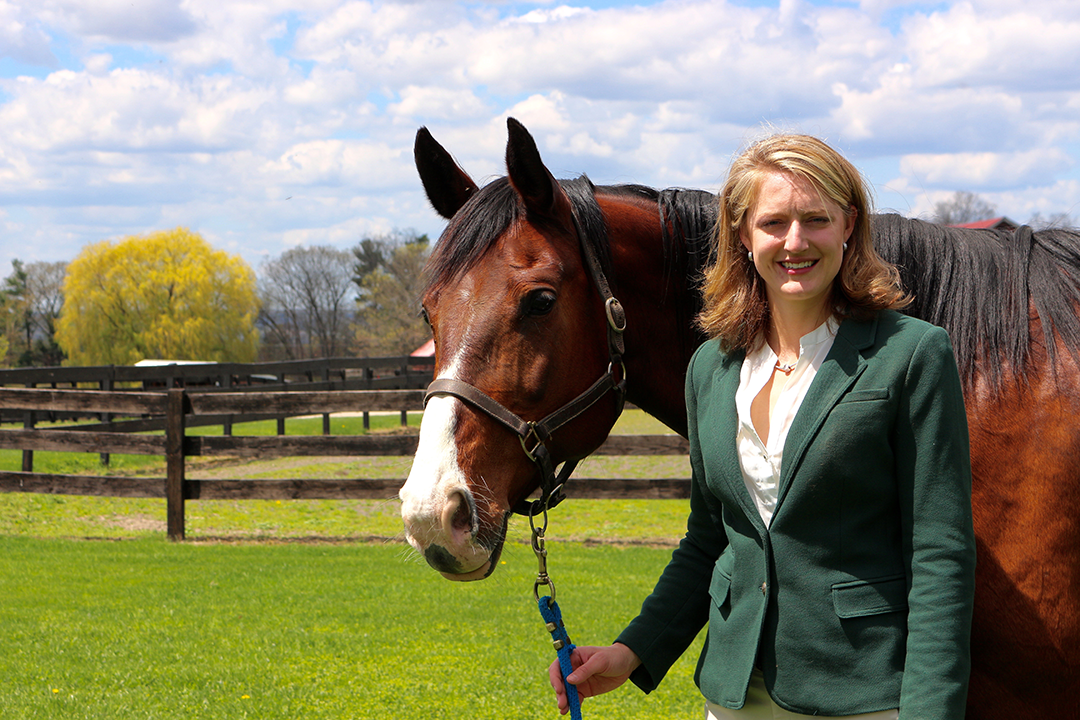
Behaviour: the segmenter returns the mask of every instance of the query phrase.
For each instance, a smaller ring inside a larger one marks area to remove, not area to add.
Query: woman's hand
[[[604,647],[587,646],[575,648],[571,656],[571,663],[574,670],[566,680],[576,686],[581,699],[606,693],[622,685],[633,671],[641,665],[641,659],[628,647],[619,643]],[[569,704],[558,660],[549,667],[549,679],[556,694],[558,706],[561,714],[566,714],[569,710]]]

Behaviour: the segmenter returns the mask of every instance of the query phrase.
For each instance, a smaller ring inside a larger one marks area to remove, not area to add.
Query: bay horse
[[[431,255],[422,306],[436,342],[436,376],[424,415],[416,458],[400,496],[407,539],[434,568],[453,581],[484,579],[497,567],[509,515],[545,482],[533,456],[542,449],[549,465],[572,464],[597,448],[607,436],[625,399],[686,436],[683,384],[689,357],[704,339],[695,328],[700,272],[711,261],[709,243],[715,217],[715,195],[693,190],[657,191],[636,185],[596,187],[586,178],[555,181],[526,128],[510,118],[506,176],[479,188],[424,127],[416,134],[415,159],[427,196],[449,223]],[[1064,230],[1004,232],[947,228],[893,215],[879,215],[873,222],[875,244],[883,258],[897,264],[913,303],[906,312],[944,327],[950,333],[964,385],[972,448],[973,506],[978,555],[968,719],[1080,717],[1080,424],[1080,233]],[[605,295],[617,296],[624,317],[613,323]],[[545,432],[525,438],[539,424]]]

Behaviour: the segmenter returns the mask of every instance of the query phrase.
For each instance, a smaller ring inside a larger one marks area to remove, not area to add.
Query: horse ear
[[[544,165],[534,140],[524,126],[514,118],[508,118],[507,122],[509,135],[506,156],[509,180],[524,202],[527,211],[546,217],[554,218],[559,216],[559,205],[570,204],[558,183]]]
[[[477,185],[457,164],[450,155],[432,136],[425,126],[417,131],[414,147],[414,158],[426,195],[437,213],[447,219],[452,218],[456,213],[478,189]]]

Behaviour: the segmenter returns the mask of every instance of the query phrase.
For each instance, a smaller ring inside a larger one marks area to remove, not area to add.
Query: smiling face
[[[745,248],[753,252],[753,262],[765,285],[768,302],[774,313],[826,314],[833,284],[842,264],[845,241],[851,236],[856,218],[825,196],[805,177],[786,172],[776,171],[764,174],[759,184],[756,202],[747,214],[740,230],[740,238]]]

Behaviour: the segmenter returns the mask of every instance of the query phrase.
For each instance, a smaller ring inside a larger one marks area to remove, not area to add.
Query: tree
[[[19,356],[22,348],[28,346],[31,341],[32,328],[28,298],[27,276],[23,263],[16,258],[12,263],[13,270],[0,287],[0,311],[2,315],[2,333],[5,339],[3,358],[6,364],[14,364],[13,360]]]
[[[59,365],[63,359],[63,353],[55,341],[55,325],[63,303],[62,289],[66,266],[64,262],[33,262],[26,265],[17,259],[12,262],[13,270],[0,287],[0,310],[4,315],[4,336],[7,341],[5,354],[10,351],[12,364],[19,366]]]
[[[350,252],[326,246],[292,248],[274,260],[266,262],[261,269],[260,292],[264,306],[259,321],[264,333],[264,352],[272,356],[293,359],[342,356],[350,350],[351,342],[350,327],[355,310]]]
[[[1061,212],[1053,213],[1044,218],[1040,212],[1035,212],[1028,221],[1027,224],[1036,230],[1055,229],[1069,229],[1073,228],[1074,222],[1070,214],[1066,212]]]
[[[67,264],[63,262],[38,262],[29,263],[25,266],[26,292],[30,329],[27,346],[20,355],[17,362],[18,366],[59,366],[64,360],[64,353],[55,340],[56,323],[63,307],[63,286]]]
[[[106,240],[85,247],[69,267],[64,284],[65,302],[57,323],[56,336],[71,365],[130,364],[148,358],[226,362],[245,362],[255,360],[259,339],[255,323],[259,310],[254,271],[240,258],[212,248],[202,237],[182,227],[145,236],[130,236],[115,242]]]
[[[430,339],[430,332],[420,315],[420,298],[423,287],[423,269],[430,251],[427,235],[399,231],[389,235],[364,239],[353,251],[356,261],[354,266],[355,280],[360,290],[358,299],[359,311],[356,326],[356,343],[361,354],[371,356],[407,354]]]
[[[958,191],[948,200],[935,203],[933,222],[942,225],[956,225],[990,219],[996,216],[996,207],[972,192]]]

